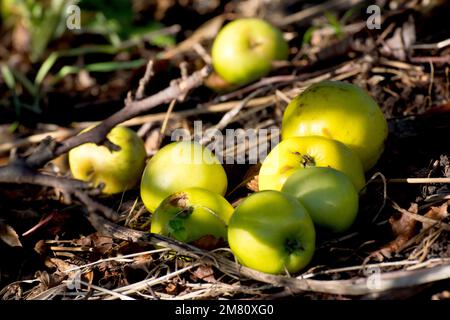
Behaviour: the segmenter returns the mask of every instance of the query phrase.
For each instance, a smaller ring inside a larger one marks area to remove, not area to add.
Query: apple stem
[[[302,155],[301,163],[303,167],[312,167],[316,166],[316,164],[314,158],[309,155],[305,154],[307,155]]]

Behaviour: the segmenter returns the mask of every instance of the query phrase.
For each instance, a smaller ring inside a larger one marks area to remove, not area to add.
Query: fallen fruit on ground
[[[172,142],[161,149],[151,158],[146,167],[142,176],[141,185],[141,197],[147,209],[152,213],[165,198],[174,193],[192,187],[198,187],[206,189],[219,194],[224,195],[227,188],[227,178],[224,169],[219,161],[211,151],[197,142],[190,141]]]
[[[209,241],[226,241],[227,237],[227,226],[234,209],[225,198],[218,194],[202,188],[190,188],[175,193],[166,198],[159,206],[152,215],[151,228],[150,232],[165,235],[184,242],[193,242],[209,236],[214,237]]]
[[[272,67],[272,62],[278,60],[286,60],[289,53],[289,47],[287,43],[284,39],[281,31],[262,19],[250,18],[243,18],[231,22],[221,29],[214,42],[212,48],[212,61],[215,71],[226,81],[231,84],[242,85],[253,81],[264,76],[269,73]]]
[[[298,136],[322,136],[343,142],[359,156],[365,170],[372,168],[380,157],[384,149],[384,142],[387,138],[388,130],[387,122],[380,108],[373,98],[364,90],[353,84],[336,81],[324,81],[312,85],[291,101],[284,113],[282,124],[282,138],[285,139]]]
[[[364,172],[360,161],[356,154],[342,143],[338,141],[318,136],[309,136],[290,138],[282,141],[272,150],[262,164],[259,174],[259,190],[280,190],[288,177],[297,170],[312,167],[330,167],[342,172],[348,176],[358,191],[364,187],[365,183]]]
[[[228,241],[231,249],[240,263],[255,270],[275,274],[294,273],[299,271],[309,263],[313,256],[315,248],[315,231],[313,223],[307,211],[295,197],[276,191],[263,191],[252,194],[237,207],[230,220],[228,228]]]
[[[92,182],[95,187],[104,183],[103,193],[108,194],[112,194],[122,192],[135,186],[140,178],[145,165],[146,153],[144,143],[140,137],[132,130],[125,127],[119,126],[112,129],[106,138],[121,149],[114,152],[104,145],[97,145],[93,143],[87,143],[79,146],[71,150],[68,155],[69,165],[74,178],[85,181]]]
[[[354,186],[348,177],[343,173],[331,168],[319,167],[314,167],[294,172],[288,179],[283,186],[282,191],[296,197],[308,211],[315,225],[334,232],[343,232],[349,229],[356,217],[358,212],[358,194]]]

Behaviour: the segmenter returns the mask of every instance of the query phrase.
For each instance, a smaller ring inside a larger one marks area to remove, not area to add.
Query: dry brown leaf
[[[161,133],[161,129],[157,127],[152,129],[145,140],[145,148],[147,152],[147,154],[154,154],[159,149],[160,145],[160,141],[162,140]]]
[[[390,55],[402,61],[406,60],[407,56],[412,44],[414,44],[416,40],[416,34],[414,20],[411,16],[402,26],[396,29],[392,37],[386,40],[382,50],[385,54]]]
[[[210,76],[206,78],[205,83],[206,86],[211,89],[218,92],[224,92],[228,90],[231,91],[234,87],[223,79],[215,72],[213,72]]]
[[[94,280],[94,272],[95,271],[91,270],[82,275],[84,280],[88,283],[88,291],[92,290],[91,289],[91,286]]]
[[[410,238],[414,235],[416,231],[415,229],[417,221],[411,217],[405,214],[399,213],[399,216],[397,217],[394,216],[389,219],[394,235],[398,237],[401,236],[406,238]],[[418,206],[416,203],[412,203],[408,211],[414,214],[418,214]]]
[[[134,261],[133,264],[148,264],[152,262],[153,260],[153,258],[151,254],[146,254],[144,255],[140,255],[136,257],[133,258]]]
[[[49,248],[45,241],[45,240],[42,239],[38,241],[37,242],[34,247],[34,249],[38,254],[43,256],[47,253]]]
[[[400,248],[404,245],[416,234],[417,230],[417,221],[408,215],[402,213],[398,213],[398,215],[393,215],[389,220],[393,233],[396,238],[392,241],[385,245],[380,249],[372,253],[367,259],[373,258],[378,261],[382,261],[386,258],[390,258],[392,254],[397,253]],[[414,202],[408,210],[408,211],[414,214],[418,214],[418,205]]]
[[[15,230],[12,227],[5,223],[0,221],[0,239],[7,244],[12,247],[22,247],[19,237]]]
[[[128,265],[128,267],[134,269],[138,269],[142,270],[146,272],[149,272],[148,266],[149,267],[153,261],[153,258],[151,254],[146,254],[144,255],[140,255],[138,256],[133,258],[133,262],[132,263]]]
[[[166,293],[170,295],[177,295],[179,292],[178,288],[179,289],[177,284],[171,282],[167,284],[165,288]]]
[[[59,272],[65,273],[66,271],[74,268],[78,266],[65,261],[61,259],[57,258],[47,258],[45,262],[45,263],[48,267],[52,267],[56,268]]]
[[[83,247],[90,247],[95,249],[95,251],[104,254],[111,250],[113,248],[114,244],[113,240],[111,237],[101,236],[97,233],[93,233],[85,237],[83,237],[78,240],[74,241],[77,244]]]
[[[209,283],[213,283],[217,281],[214,275],[214,272],[211,266],[207,265],[202,265],[197,268],[196,268],[191,277],[194,281],[198,279],[204,280],[205,281]]]
[[[448,215],[448,205],[449,204],[445,203],[439,207],[431,207],[430,209],[424,216],[437,221],[441,221],[447,217]],[[432,226],[431,225],[431,224],[426,223],[422,223],[422,229],[426,229]]]
[[[259,190],[259,185],[258,181],[259,176],[257,175],[253,177],[253,179],[248,182],[246,186],[248,189],[254,192],[258,192]]]

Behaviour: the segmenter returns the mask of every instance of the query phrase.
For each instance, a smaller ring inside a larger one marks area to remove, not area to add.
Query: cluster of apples
[[[235,208],[224,198],[228,182],[224,168],[211,151],[195,141],[174,142],[163,147],[145,165],[146,155],[143,141],[132,130],[118,126],[111,131],[106,138],[120,147],[120,151],[111,151],[106,147],[88,143],[69,151],[69,162],[73,176],[78,179],[104,185],[103,192],[107,194],[122,192],[132,187],[141,179],[140,193],[145,207],[152,213],[150,231],[168,236],[184,242],[216,246],[222,241],[227,242],[238,260],[244,265],[260,271],[277,274],[298,272],[310,262],[315,251],[316,226],[335,232],[343,232],[351,226],[358,212],[358,193],[365,185],[365,171],[371,168],[381,155],[387,134],[387,123],[378,105],[365,91],[351,84],[340,82],[325,81],[313,85],[297,96],[286,108],[282,123],[282,141],[270,153],[262,164],[259,174],[259,191],[247,197]],[[240,19],[227,24],[217,36],[212,49],[213,64],[216,72],[228,82],[240,85],[256,80],[270,72],[273,61],[287,58],[289,48],[280,31],[264,21],[257,19]]]
[[[310,262],[315,248],[315,226],[334,232],[342,232],[348,230],[355,220],[358,210],[358,194],[365,185],[365,172],[374,166],[382,153],[388,132],[387,122],[377,103],[362,89],[352,84],[334,81],[325,81],[312,85],[294,99],[285,110],[282,123],[282,142],[274,148],[262,164],[259,174],[259,192],[245,199],[232,215],[228,229],[228,239],[230,247],[242,264],[269,273],[297,272]],[[213,65],[217,74],[231,84],[243,85],[269,73],[275,60],[286,60],[290,48],[279,30],[261,19],[240,19],[227,24],[215,39],[212,50]]]
[[[314,254],[316,229],[339,233],[348,230],[354,222],[358,213],[359,192],[365,187],[365,172],[374,166],[383,152],[384,144],[388,131],[387,123],[379,106],[364,90],[352,84],[334,81],[324,81],[312,85],[291,101],[284,112],[281,131],[282,140],[269,154],[262,164],[258,175],[259,191],[247,199],[237,208],[230,221],[228,233],[230,248],[244,265],[269,273],[297,272],[309,263]]]

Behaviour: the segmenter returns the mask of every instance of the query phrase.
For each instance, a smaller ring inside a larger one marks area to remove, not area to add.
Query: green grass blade
[[[2,64],[1,66],[1,70],[2,76],[8,88],[14,91],[15,89],[16,84],[14,76],[10,69],[6,64]]]
[[[131,69],[135,69],[145,65],[147,60],[143,59],[138,59],[138,60],[119,62],[109,62],[95,63],[81,67],[71,66],[66,66],[61,69],[56,76],[55,82],[60,80],[66,76],[70,74],[74,74],[80,72],[81,70],[85,70],[91,72],[112,72],[120,70]]]
[[[59,57],[59,54],[56,52],[51,53],[41,66],[37,74],[34,82],[36,86],[40,87],[41,84],[45,77],[53,66]]]

